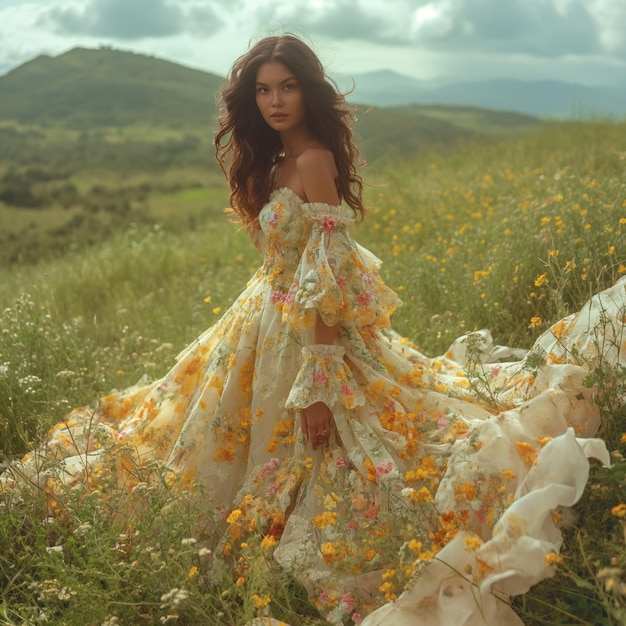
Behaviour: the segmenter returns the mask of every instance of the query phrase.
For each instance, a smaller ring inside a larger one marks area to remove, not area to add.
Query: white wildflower
[[[183,546],[192,545],[198,542],[197,541],[195,538],[191,537],[187,538],[183,538],[181,541],[181,545]]]

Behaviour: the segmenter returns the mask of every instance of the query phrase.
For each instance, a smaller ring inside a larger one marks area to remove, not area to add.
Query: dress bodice
[[[282,187],[273,191],[268,202],[260,211],[259,222],[265,241],[265,256],[270,262],[280,260],[280,265],[286,269],[295,270],[302,254],[315,228],[320,228],[330,235],[337,225],[348,226],[355,222],[354,212],[350,209],[342,206],[334,206],[323,203],[307,203],[288,187]]]

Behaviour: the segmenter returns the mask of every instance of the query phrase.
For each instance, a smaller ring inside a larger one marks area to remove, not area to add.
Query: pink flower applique
[[[388,474],[392,471],[393,467],[393,463],[390,461],[386,463],[377,465],[376,468],[376,473],[378,478],[381,478],[380,477]]]
[[[321,224],[323,229],[327,234],[331,234],[335,230],[337,223],[332,215],[325,215],[322,220]]]
[[[318,598],[321,603],[326,602],[330,598],[330,594],[328,589],[324,589]]]
[[[349,613],[353,612],[355,605],[355,599],[351,593],[347,591],[341,598],[341,602]]]
[[[371,301],[371,294],[367,292],[365,292],[357,296],[357,300],[360,305],[364,307],[370,306],[369,305]]]
[[[371,519],[377,519],[378,517],[378,511],[376,506],[374,503],[370,503],[370,504],[367,510],[363,511],[362,515],[364,518]]]
[[[319,385],[326,385],[328,382],[328,378],[324,372],[321,368],[315,368],[313,376],[314,382]]]
[[[271,299],[272,303],[276,304],[277,303],[285,303],[287,300],[287,294],[285,294],[277,290],[273,290],[271,293]]]
[[[342,394],[345,396],[352,396],[353,394],[353,392],[349,385],[347,383],[343,383],[342,386]]]
[[[360,277],[361,280],[365,283],[370,286],[371,286],[375,283],[373,276],[368,272],[362,271],[362,269],[359,273]]]
[[[268,224],[275,227],[278,222],[280,216],[278,212],[274,212],[272,215],[272,217],[268,220]]]
[[[269,489],[268,491],[268,495],[272,496],[279,492],[280,487],[280,484],[278,483],[273,483]]]
[[[491,376],[493,377],[497,377],[499,374],[501,370],[500,366],[496,365],[491,368]]]

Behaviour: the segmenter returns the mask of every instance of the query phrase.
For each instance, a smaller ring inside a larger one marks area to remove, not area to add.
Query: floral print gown
[[[429,359],[391,329],[390,316],[400,302],[378,275],[379,260],[356,243],[349,232],[356,219],[351,208],[303,202],[292,190],[276,189],[259,215],[265,261],[224,316],[183,351],[172,369],[159,381],[103,398],[95,416],[100,426],[120,445],[131,446],[141,461],[162,460],[182,488],[202,485],[205,500],[220,511],[226,528],[224,548],[242,538],[253,519],[260,521],[276,560],[299,576],[331,622],[348,618],[359,592],[367,624],[477,624],[519,624],[519,619],[498,597],[522,593],[550,572],[548,555],[559,550],[560,534],[552,519],[553,508],[574,504],[586,483],[589,455],[608,461],[604,444],[591,438],[600,423],[597,408],[582,381],[592,360],[601,357],[624,364],[624,280],[591,301],[582,312],[559,323],[539,339],[530,356],[493,345],[487,331],[458,339],[444,356]],[[52,431],[47,453],[62,457],[68,481],[83,469],[72,459],[68,440],[78,441],[93,413],[82,408]],[[315,450],[303,438],[298,411],[320,399],[331,407],[335,424],[328,444]],[[377,539],[394,516],[407,518],[407,535],[400,538],[396,565],[377,552]],[[315,316],[338,329],[334,347],[313,347]],[[389,581],[396,568],[404,568],[408,588],[396,602]],[[612,336],[599,344],[601,312],[612,319]],[[413,580],[425,561],[428,572]],[[600,355],[597,345],[613,346]]]

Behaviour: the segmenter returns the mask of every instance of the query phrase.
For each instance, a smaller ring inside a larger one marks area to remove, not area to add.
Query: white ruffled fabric
[[[304,409],[317,402],[322,402],[332,409],[341,405],[349,409],[363,405],[365,401],[364,394],[355,382],[348,367],[344,361],[345,348],[342,346],[318,344],[303,347],[302,352],[303,361],[286,402],[286,409]]]
[[[573,506],[582,495],[588,478],[590,457],[598,459],[605,465],[609,465],[609,456],[602,440],[578,440],[571,428],[551,441],[540,452],[531,470],[517,488],[514,501],[493,528],[491,537],[476,549],[472,549],[474,534],[464,532],[457,535],[422,573],[415,586],[403,593],[397,600],[378,609],[362,622],[362,626],[414,626],[425,624],[432,626],[517,626],[524,624],[506,602],[509,597],[525,593],[534,585],[553,573],[546,561],[546,555],[559,552],[562,536],[553,522],[555,509]]]

